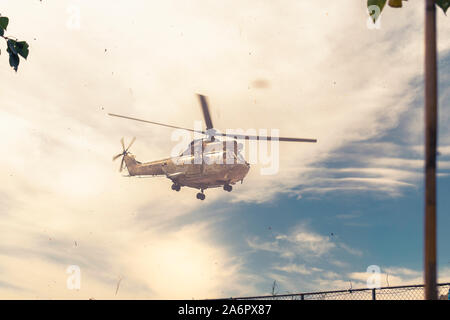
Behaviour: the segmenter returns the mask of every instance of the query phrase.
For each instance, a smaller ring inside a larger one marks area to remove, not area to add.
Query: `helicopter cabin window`
[[[219,164],[223,163],[222,158],[223,151],[222,142],[218,141],[204,141],[203,148],[203,159],[205,164]]]
[[[224,159],[224,163],[229,164],[234,164],[238,163],[237,151],[237,145],[236,141],[231,141],[233,142],[227,141],[229,142],[223,142],[223,151],[224,149],[223,155]]]
[[[237,159],[237,163],[246,163],[246,161],[242,153],[244,147],[242,143],[237,143],[235,140],[234,142],[234,146],[235,154]]]
[[[240,153],[240,150],[237,141],[215,141],[195,140],[190,143],[188,147],[181,155],[182,157],[186,157],[192,160],[191,155],[199,161],[210,164],[215,163],[233,164],[246,162],[245,161]]]
[[[204,142],[203,148],[203,152],[206,154],[215,153],[222,153],[223,149],[223,145],[222,142],[218,141],[220,142]]]
[[[234,164],[238,163],[238,159],[236,155],[233,151],[228,151],[225,153],[224,151],[224,163],[227,164]]]
[[[188,156],[195,155],[196,152],[199,151],[201,152],[202,148],[202,140],[193,140],[195,141],[191,141],[191,142],[186,150],[182,152],[183,153],[179,156]]]

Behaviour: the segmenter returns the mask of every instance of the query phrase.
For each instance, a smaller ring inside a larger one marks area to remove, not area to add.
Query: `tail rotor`
[[[114,161],[120,157],[122,156],[119,172],[122,172],[124,166],[125,160],[124,162],[124,158],[128,153],[128,151],[135,141],[137,139],[134,136],[127,148],[125,148],[124,140],[123,136],[120,141],[122,146],[122,152],[113,157],[112,161],[113,160]]]

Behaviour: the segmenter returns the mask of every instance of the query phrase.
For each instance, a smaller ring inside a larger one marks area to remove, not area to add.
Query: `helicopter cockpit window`
[[[236,154],[237,162],[240,163],[246,163],[246,161],[243,155],[243,145],[239,143],[237,146]]]

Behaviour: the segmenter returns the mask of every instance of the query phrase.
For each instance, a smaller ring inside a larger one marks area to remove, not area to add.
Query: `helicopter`
[[[113,157],[113,161],[122,157],[119,172],[122,172],[125,165],[130,176],[165,176],[173,182],[171,188],[175,191],[180,191],[182,187],[188,187],[200,190],[195,197],[200,200],[205,200],[204,191],[209,188],[217,188],[222,187],[226,192],[231,192],[235,184],[240,181],[242,183],[250,169],[250,165],[242,155],[242,144],[238,144],[236,140],[275,140],[287,142],[305,142],[316,143],[317,139],[309,139],[252,135],[222,133],[214,129],[207,99],[204,95],[198,94],[201,108],[206,126],[206,131],[190,129],[141,119],[112,113],[108,113],[109,116],[122,118],[176,129],[180,129],[200,134],[205,138],[192,140],[185,151],[178,156],[144,163],[137,161],[135,156],[128,151],[135,141],[135,136],[125,149],[124,138],[121,138],[122,152]],[[234,140],[222,141],[216,137],[228,137]]]

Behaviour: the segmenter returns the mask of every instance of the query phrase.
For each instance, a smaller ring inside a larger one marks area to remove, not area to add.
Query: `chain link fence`
[[[404,286],[384,287],[372,289],[357,289],[347,290],[331,291],[315,292],[291,294],[260,296],[248,297],[230,298],[233,300],[423,300],[425,296],[424,293],[424,285],[410,285],[408,286]],[[450,287],[450,283],[437,284],[438,292],[438,298],[441,300],[448,300],[448,298]]]

